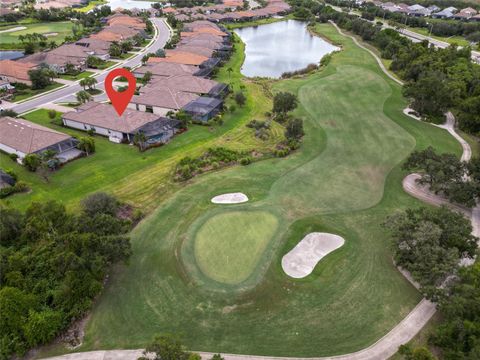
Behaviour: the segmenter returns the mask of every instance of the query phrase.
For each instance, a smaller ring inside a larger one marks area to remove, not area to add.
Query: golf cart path
[[[406,317],[384,336],[373,344],[359,351],[348,354],[333,356],[308,358],[294,357],[281,357],[231,354],[221,354],[227,360],[333,360],[385,360],[394,355],[400,346],[410,341],[427,323],[436,312],[435,304],[426,299],[422,299],[417,305]],[[55,357],[45,358],[49,360],[135,360],[142,355],[142,349],[135,350],[114,350],[73,353]],[[434,194],[428,194],[428,200],[425,196],[425,191],[416,190],[415,178],[410,175],[404,180],[408,186],[406,191],[421,200],[436,205],[443,204],[444,200]],[[455,120],[453,115],[448,115],[446,124],[438,126],[445,129],[461,143],[463,150],[462,160],[469,161],[472,153],[469,144],[456,133],[454,128]],[[351,38],[357,46],[369,52],[376,60],[383,72],[396,83],[403,85],[402,81],[390,74],[376,54],[362,45],[353,37],[343,33],[336,24],[331,23],[341,35]],[[476,206],[471,212],[472,225],[474,229],[474,234],[480,230],[480,207]],[[203,359],[209,359],[214,353],[199,352]]]

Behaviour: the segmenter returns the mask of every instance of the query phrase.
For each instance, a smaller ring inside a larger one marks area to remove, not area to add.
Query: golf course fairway
[[[303,118],[306,134],[300,149],[285,158],[275,158],[199,176],[166,200],[131,233],[133,253],[128,264],[116,267],[104,292],[96,304],[86,328],[85,343],[77,350],[143,348],[156,333],[177,333],[190,350],[278,356],[325,356],[353,352],[374,343],[396,325],[420,300],[421,296],[397,270],[392,263],[389,239],[382,224],[387,216],[399,210],[424,205],[403,192],[401,163],[413,150],[433,146],[440,152],[461,153],[460,145],[444,130],[413,120],[402,113],[408,102],[401,95],[401,87],[387,77],[370,54],[356,46],[351,39],[341,36],[330,24],[318,24],[314,29],[342,48],[322,70],[301,78],[273,82],[272,92],[288,91],[298,96],[300,104],[294,115]],[[283,272],[280,259],[311,231],[337,234],[345,239],[345,244],[318,263],[311,274],[302,279],[293,279]],[[231,192],[248,193],[249,202],[225,207],[210,203],[212,196]]]

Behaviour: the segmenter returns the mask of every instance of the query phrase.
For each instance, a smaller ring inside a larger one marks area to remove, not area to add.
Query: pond
[[[13,50],[7,50],[3,51],[0,51],[0,60],[14,60],[23,57],[24,55],[23,51]]]
[[[339,48],[318,37],[311,35],[308,30],[306,22],[290,20],[263,25],[236,29],[235,32],[242,40],[246,45],[245,51],[246,55],[245,61],[241,70],[242,74],[249,77],[253,77],[257,76],[264,77],[279,78],[283,73],[302,69],[312,63],[318,64],[323,56],[337,50]]]

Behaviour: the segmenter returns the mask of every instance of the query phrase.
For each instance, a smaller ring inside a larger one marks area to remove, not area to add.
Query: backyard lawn
[[[342,46],[343,51],[335,55],[329,65],[321,71],[306,77],[272,83],[273,91],[288,91],[299,95],[299,107],[294,115],[304,119],[306,135],[300,150],[284,159],[275,158],[204,175],[180,185],[170,183],[165,176],[176,160],[172,148],[179,146],[175,142],[157,152],[140,154],[141,160],[145,155],[155,157],[155,162],[126,178],[125,168],[133,166],[132,161],[117,150],[123,168],[112,167],[110,176],[120,179],[105,184],[105,173],[94,167],[82,166],[88,176],[71,173],[64,180],[112,190],[122,199],[135,199],[135,205],[160,206],[131,233],[133,252],[128,265],[118,266],[95,307],[87,325],[85,341],[78,351],[142,347],[158,332],[180,333],[189,350],[283,356],[325,356],[352,352],[372,344],[397,324],[420,300],[421,296],[393,266],[386,232],[381,223],[396,210],[423,205],[402,191],[401,181],[405,175],[400,165],[412,150],[433,146],[441,152],[461,153],[461,146],[446,131],[405,117],[401,111],[407,104],[398,85],[385,76],[370,54],[354,45],[352,41],[339,35],[331,25],[318,24],[315,29]],[[230,75],[223,68],[219,75],[239,90],[243,84],[248,91],[247,104],[235,121],[226,121],[220,137],[197,134],[202,145],[222,144],[233,148],[256,145],[245,134],[245,121],[265,112],[271,106],[265,85],[242,79],[238,69],[243,59],[237,53],[229,65],[236,70]],[[321,261],[310,276],[297,281],[285,275],[281,267],[281,258],[308,233],[321,230],[345,237],[345,245]],[[235,191],[245,192],[250,199],[248,203],[233,205],[215,205],[210,202],[212,196]],[[203,147],[186,136],[178,137],[184,155],[190,155]],[[64,198],[71,202],[80,196],[72,196],[73,185],[67,184],[55,193],[48,193],[48,197]],[[161,158],[161,150],[169,152],[170,158]],[[91,159],[101,156],[101,146]],[[254,250],[247,254],[242,243]],[[56,348],[53,353],[67,351]]]
[[[0,38],[0,49],[3,43],[10,47],[10,44],[17,43],[19,44],[20,48],[23,48],[20,39],[19,41],[19,36],[34,33],[38,33],[47,36],[49,42],[54,41],[59,45],[64,42],[65,37],[72,34],[72,29],[75,23],[68,21],[62,22],[35,23],[29,24],[20,24],[17,26],[25,27],[26,29],[16,31],[1,33]],[[2,30],[1,26],[0,30]]]
[[[53,83],[49,85],[42,89],[39,89],[33,90],[29,88],[22,90],[17,90],[12,99],[12,101],[17,102],[26,100],[32,97],[55,89],[64,86],[64,84],[53,82]]]
[[[87,12],[99,5],[105,4],[108,2],[104,0],[92,0],[94,1],[90,1],[86,6],[79,8],[75,8],[74,10],[81,12]]]
[[[8,201],[14,206],[24,210],[32,201],[54,199],[59,200],[70,208],[76,207],[81,199],[92,192],[99,191],[112,192],[122,200],[149,212],[156,208],[160,201],[185,185],[173,182],[172,171],[179,160],[185,156],[199,156],[211,146],[224,146],[239,150],[271,150],[283,137],[283,128],[277,124],[273,124],[271,138],[265,142],[254,137],[254,131],[244,126],[252,118],[261,119],[266,111],[271,107],[270,100],[266,98],[260,85],[251,83],[246,85],[247,103],[242,107],[237,107],[233,113],[227,112],[223,117],[224,125],[211,127],[193,125],[187,132],[175,137],[169,144],[140,153],[136,147],[125,145],[115,144],[100,136],[95,137],[97,151],[93,156],[73,161],[50,176],[49,183],[45,183],[39,176],[10,161],[5,154],[0,153],[0,161],[5,162],[17,172],[21,179],[28,182],[32,191],[25,194],[18,194],[0,202]],[[237,72],[230,74],[222,68],[217,76],[219,81],[228,82],[236,92],[240,89],[240,76],[239,69],[243,61],[243,47],[239,43],[238,51],[225,66],[235,68]],[[50,122],[47,110],[39,110],[25,115],[26,119],[76,136],[86,136],[84,132],[61,127]],[[232,103],[233,99],[227,99],[227,106]]]
[[[78,80],[89,77],[92,75],[94,75],[94,73],[90,71],[82,71],[82,72],[76,75],[63,74],[59,76],[62,79],[76,81],[74,80]]]

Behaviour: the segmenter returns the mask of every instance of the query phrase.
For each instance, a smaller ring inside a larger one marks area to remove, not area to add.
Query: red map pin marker
[[[108,96],[112,104],[119,116],[121,116],[125,110],[129,103],[136,89],[136,80],[132,73],[124,68],[118,68],[109,72],[105,80],[105,89]],[[128,88],[122,92],[118,92],[114,89],[112,83],[116,77],[125,77],[128,81]]]

